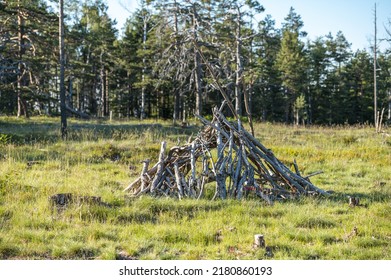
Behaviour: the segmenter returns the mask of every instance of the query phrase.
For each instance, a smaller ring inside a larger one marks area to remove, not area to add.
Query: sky
[[[377,4],[377,15],[378,39],[388,38],[385,29],[391,19],[391,0],[379,0],[375,1],[369,0],[260,0],[260,2],[266,10],[260,16],[261,20],[269,13],[276,22],[276,27],[280,28],[291,7],[295,9],[296,13],[300,15],[304,23],[303,31],[307,31],[309,39],[313,40],[317,37],[324,36],[331,32],[334,38],[338,31],[342,31],[346,38],[352,45],[352,51],[359,49],[365,49],[369,50],[374,37],[374,5]],[[121,30],[126,20],[138,6],[138,0],[106,0],[109,8],[108,13],[112,18],[117,20],[117,29]],[[390,48],[391,44],[385,41],[380,41],[379,45],[381,49]]]

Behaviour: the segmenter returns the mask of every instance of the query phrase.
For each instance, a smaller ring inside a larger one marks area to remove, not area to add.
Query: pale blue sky
[[[388,25],[388,19],[391,19],[391,0],[378,0],[376,1],[368,0],[270,0],[261,0],[259,1],[264,7],[266,11],[259,16],[263,19],[269,13],[276,22],[278,29],[292,6],[302,18],[304,25],[303,30],[307,32],[310,39],[312,40],[319,36],[327,35],[330,31],[334,37],[340,29],[351,44],[352,42],[352,50],[363,49],[369,49],[370,45],[373,41],[374,27],[373,22],[374,6],[375,2],[377,3],[378,23],[378,38],[385,38],[387,35],[383,26]],[[117,29],[121,30],[126,19],[131,14],[126,10],[133,11],[138,7],[138,0],[107,0],[109,8],[109,15],[118,21]],[[381,41],[380,45],[382,49],[391,47],[390,43]]]

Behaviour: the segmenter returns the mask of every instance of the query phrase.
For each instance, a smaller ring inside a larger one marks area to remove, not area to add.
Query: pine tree
[[[311,124],[316,122],[321,123],[326,123],[327,109],[327,105],[328,103],[325,98],[324,99],[325,94],[324,90],[327,85],[326,80],[329,73],[330,65],[330,60],[328,55],[326,43],[324,37],[318,37],[312,42],[308,42],[308,61],[309,77],[310,83],[309,83],[308,106],[308,120]]]
[[[8,105],[17,103],[17,115],[28,117],[35,107],[40,112],[42,103],[49,99],[46,93],[49,89],[47,75],[55,63],[52,54],[56,41],[50,38],[56,33],[53,28],[57,19],[56,15],[50,12],[45,2],[38,0],[29,1],[23,0],[13,0],[2,3],[2,8],[0,12],[2,48],[0,48],[1,58],[6,64],[5,73],[6,79],[1,79],[1,90],[7,93],[10,102]]]
[[[281,74],[282,84],[285,87],[286,97],[285,121],[289,122],[294,119],[295,123],[299,124],[299,116],[294,106],[296,100],[299,96],[304,95],[305,89],[304,87],[306,78],[306,62],[304,48],[304,43],[300,41],[300,37],[306,35],[301,30],[303,26],[303,23],[300,16],[291,8],[283,26],[282,33],[281,48],[277,56],[277,66]]]
[[[257,59],[256,70],[258,78],[255,87],[255,92],[254,101],[257,105],[258,116],[264,121],[283,121],[282,117],[284,112],[283,104],[284,102],[281,90],[281,81],[276,62],[277,55],[280,49],[281,39],[280,30],[276,29],[275,22],[269,14],[259,24],[259,36],[257,36],[255,41],[257,52]]]
[[[65,99],[65,80],[64,82],[65,74],[65,46],[64,42],[65,38],[64,33],[64,0],[59,0],[59,46],[60,76],[60,96],[61,118],[61,136],[64,141],[67,137],[67,117]]]
[[[75,99],[79,111],[85,111],[93,115],[107,116],[109,112],[109,101],[110,75],[113,64],[114,43],[117,35],[114,26],[114,22],[107,16],[107,7],[102,1],[98,0],[91,4],[86,4],[82,6],[82,14],[79,22],[74,25],[70,33],[72,48],[73,52],[69,54],[69,66],[72,70],[80,74],[72,84],[73,77],[70,72],[67,77],[70,82],[69,91],[73,91],[73,86],[76,86],[76,98],[72,96],[69,100],[73,103],[71,100]]]

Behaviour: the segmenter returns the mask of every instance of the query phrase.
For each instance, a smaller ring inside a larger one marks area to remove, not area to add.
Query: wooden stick
[[[200,55],[211,75],[217,87],[224,98],[231,111],[235,117],[237,119],[238,119],[238,115],[237,115],[233,105],[225,91],[223,89],[211,67],[210,64],[203,54],[199,48],[197,43],[194,43],[194,47],[195,47],[197,51]]]
[[[164,155],[166,147],[166,142],[164,141],[161,142],[161,147],[159,156],[159,160],[156,173],[151,185],[151,193],[154,193],[155,190],[159,184],[161,180],[163,170],[164,166]]]
[[[181,177],[179,170],[178,165],[177,163],[174,163],[174,168],[175,174],[176,184],[178,191],[178,195],[179,199],[182,199],[183,195],[183,190],[182,186]]]
[[[189,180],[189,187],[193,187],[196,182],[196,164],[195,151],[196,147],[195,145],[195,141],[194,141],[191,146],[190,156],[191,172],[191,176]]]
[[[295,162],[293,162],[296,174],[300,176],[301,176],[297,163],[295,158],[294,161]]]
[[[146,174],[147,173],[150,161],[149,159],[142,161],[143,165],[142,171],[140,176],[141,180],[141,190],[142,192],[145,188],[147,183]]]
[[[317,171],[315,172],[305,176],[304,179],[308,180],[310,177],[318,175],[324,173],[323,171]]]

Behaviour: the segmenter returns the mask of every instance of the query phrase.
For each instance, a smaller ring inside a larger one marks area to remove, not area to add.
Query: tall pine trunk
[[[109,73],[107,69],[105,71],[105,112],[106,116],[109,116],[110,109],[109,104]]]
[[[106,81],[105,76],[105,71],[103,61],[103,52],[101,52],[100,57],[100,87],[101,101],[100,112],[99,112],[101,117],[105,117],[106,115],[106,94],[105,89],[106,91],[106,84],[105,86]]]
[[[67,136],[67,118],[66,111],[65,88],[65,65],[64,42],[64,11],[63,13],[64,7],[64,0],[59,0],[59,45],[60,53],[59,51],[60,69],[60,97],[61,119],[61,135],[63,140],[66,140]]]
[[[143,48],[144,52],[142,61],[143,65],[142,72],[142,79],[141,98],[140,118],[141,120],[145,119],[146,115],[145,109],[146,97],[145,74],[146,76],[146,59],[145,55],[147,35],[147,18],[146,11],[144,11],[143,26]]]
[[[27,118],[29,117],[26,103],[22,96],[23,87],[25,86],[25,70],[23,62],[23,55],[25,54],[24,29],[25,22],[21,10],[20,1],[18,1],[18,16],[17,14],[18,20],[18,53],[19,61],[18,65],[17,88],[17,117],[23,115]]]

